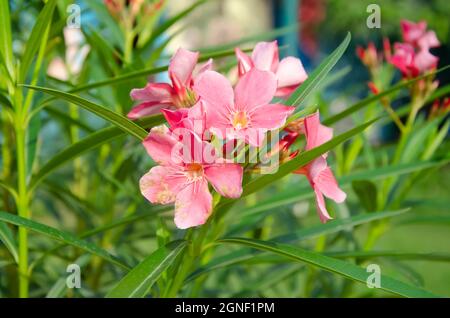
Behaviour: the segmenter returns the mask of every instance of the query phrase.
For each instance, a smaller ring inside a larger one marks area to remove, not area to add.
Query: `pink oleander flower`
[[[239,164],[229,163],[217,156],[212,145],[202,140],[194,133],[184,130],[182,134],[182,140],[164,125],[152,129],[143,144],[151,158],[160,165],[154,167],[140,179],[140,189],[144,197],[152,203],[165,204],[175,203],[175,223],[178,228],[184,229],[204,224],[212,212],[212,196],[208,188],[208,181],[218,193],[224,197],[237,198],[242,194],[242,181],[243,169]]]
[[[399,69],[402,73],[404,77],[413,77],[436,68],[439,60],[440,59],[429,52],[430,48],[438,47],[440,44],[434,31],[426,31],[427,26],[426,22],[422,21],[418,23],[414,23],[406,20],[402,20],[401,23],[402,32],[405,43],[396,43],[394,46],[394,54],[389,58],[389,62]]]
[[[327,210],[324,198],[324,196],[333,200],[338,203],[343,202],[346,198],[346,194],[340,189],[336,180],[326,160],[327,154],[325,154],[315,159],[304,167],[300,168],[296,173],[305,174],[309,182],[315,193],[318,213],[322,223],[326,223],[328,220],[332,219]],[[304,119],[304,131],[306,138],[306,150],[310,150],[330,140],[333,134],[332,129],[320,124],[319,111],[314,114],[309,116]]]
[[[427,50],[423,49],[416,53],[412,45],[405,43],[395,43],[394,48],[394,53],[389,62],[401,71],[404,77],[415,77],[429,70],[436,68],[439,59],[433,55]]]
[[[269,71],[273,73],[277,80],[277,88],[275,96],[280,97],[284,97],[290,94],[302,83],[307,79],[307,74],[299,58],[289,57],[283,58],[280,62],[277,41],[271,42],[259,42],[255,47],[250,58],[238,48],[234,49],[238,60],[238,68],[239,76],[242,76],[253,68],[265,71]]]
[[[270,104],[277,88],[276,79],[273,73],[259,70],[254,68],[242,76],[239,80],[234,90],[228,80],[222,75],[213,71],[207,71],[198,77],[194,86],[194,91],[201,99],[205,101],[206,119],[206,128],[222,139],[236,139],[243,140],[253,146],[261,146],[266,132],[281,127],[285,122],[287,117],[294,111],[294,107],[290,107],[280,104]]]
[[[407,20],[401,20],[401,26],[404,42],[408,43],[414,46],[419,48],[428,50],[430,48],[436,47],[440,46],[439,40],[438,40],[434,31],[427,31],[427,25],[425,21],[421,21],[417,23],[412,22]]]
[[[133,89],[130,94],[132,99],[141,102],[131,110],[127,116],[131,119],[135,119],[157,113],[162,109],[175,109],[191,107],[197,103],[197,97],[192,89],[195,77],[193,75],[194,69],[197,63],[199,54],[198,52],[193,52],[180,48],[175,54],[170,61],[168,71],[171,82],[171,84],[165,83],[148,83],[143,89]],[[212,60],[209,61],[203,65],[197,74],[197,76],[203,72],[210,69],[212,64]]]

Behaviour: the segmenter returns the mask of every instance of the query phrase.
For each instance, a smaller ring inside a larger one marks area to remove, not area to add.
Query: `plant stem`
[[[28,204],[29,202],[26,186],[26,150],[25,146],[26,132],[21,120],[22,116],[19,115],[16,119],[15,131],[16,135],[17,168],[18,178],[18,189],[17,208],[19,217],[30,218],[30,213]],[[23,227],[19,227],[18,231],[19,239],[19,297],[24,298],[28,297],[29,282],[28,275],[28,233],[27,229]]]

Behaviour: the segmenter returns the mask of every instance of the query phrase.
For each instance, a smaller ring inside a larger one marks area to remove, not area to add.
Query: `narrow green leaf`
[[[35,232],[46,236],[58,241],[63,242],[69,245],[77,247],[92,254],[96,255],[113,264],[116,265],[128,271],[129,267],[116,257],[112,255],[105,250],[90,242],[81,239],[70,233],[61,231],[52,227],[40,223],[5,212],[0,212],[0,221],[1,221],[23,227]]]
[[[370,96],[366,98],[347,108],[343,111],[324,120],[323,123],[325,125],[331,125],[347,117],[369,105],[374,102],[378,101],[383,97],[387,96],[403,88],[407,87],[413,83],[419,80],[432,76],[449,68],[450,66],[446,66],[434,72],[423,75],[407,81],[403,81],[380,93],[375,95]]]
[[[1,23],[0,32],[0,54],[5,65],[7,71],[12,78],[14,71],[13,62],[12,39],[11,34],[11,25],[9,5],[9,1],[0,1],[0,19]]]
[[[12,232],[10,228],[8,227],[6,223],[2,222],[0,222],[0,241],[2,241],[11,254],[15,262],[18,263],[18,252],[17,245]]]
[[[160,248],[146,258],[138,265],[131,270],[106,296],[108,298],[141,298],[146,296],[152,286],[163,272],[168,268],[179,254],[188,246],[186,241],[178,240],[180,241],[174,241]]]
[[[339,60],[342,56],[349,44],[351,39],[350,33],[348,33],[344,40],[308,77],[306,81],[301,84],[292,94],[287,100],[286,105],[297,106],[303,101],[317,88],[321,81],[325,79],[327,75]]]
[[[337,219],[327,223],[300,229],[296,232],[278,236],[272,239],[273,241],[282,242],[296,242],[320,236],[339,232],[348,228],[372,222],[383,219],[402,215],[410,209],[402,209],[404,210],[390,211],[383,211],[367,214],[362,214],[343,219]],[[240,263],[248,261],[255,257],[255,253],[252,253],[247,250],[238,250],[214,259],[205,266],[200,268],[190,275],[188,279],[189,281],[213,270]]]
[[[36,21],[26,45],[23,57],[22,57],[21,61],[19,82],[24,82],[26,75],[29,70],[36,53],[41,46],[44,45],[43,41],[46,41],[46,37],[42,36],[47,28],[51,24],[52,20],[53,13],[56,5],[57,0],[49,0],[39,14]]]
[[[277,254],[297,261],[302,262],[345,277],[350,279],[356,281],[366,284],[368,278],[371,273],[360,267],[353,264],[336,259],[317,253],[298,248],[298,247],[272,242],[267,242],[253,239],[239,238],[228,238],[219,240],[219,243],[227,243],[244,245],[252,248]],[[395,294],[405,297],[437,297],[433,294],[424,290],[404,283],[381,274],[380,285],[380,289]]]
[[[31,179],[29,187],[32,190],[50,173],[62,165],[70,161],[89,150],[96,148],[119,137],[126,135],[119,127],[109,127],[98,131],[86,137],[64,149],[47,162]],[[141,125],[142,129],[154,126],[162,123],[164,120],[162,115],[149,117],[138,121],[136,123]]]
[[[450,262],[450,254],[446,253],[437,253],[433,252],[429,253],[413,253],[409,252],[387,251],[340,251],[336,252],[330,252],[326,254],[329,256],[339,258],[353,258],[363,260],[376,258],[381,257],[386,257],[405,260],[435,261],[440,262]]]
[[[17,198],[17,193],[15,189],[9,184],[6,182],[2,180],[0,180],[0,187],[4,188],[5,189],[12,195],[16,198]]]
[[[375,211],[377,206],[376,207],[377,201],[377,189],[376,185],[372,182],[368,180],[356,180],[352,182],[352,187],[359,200],[359,201],[366,211],[371,212]]]
[[[67,101],[77,105],[89,111],[110,122],[121,129],[125,132],[141,140],[145,139],[147,133],[144,129],[128,119],[122,115],[112,111],[104,106],[99,105],[77,96],[72,94],[60,91],[53,89],[35,86],[23,85],[25,87],[43,92],[63,99]]]

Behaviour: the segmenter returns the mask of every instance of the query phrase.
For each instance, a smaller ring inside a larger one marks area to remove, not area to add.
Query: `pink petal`
[[[314,178],[314,183],[315,187],[327,197],[333,200],[338,203],[342,203],[346,198],[346,194],[340,189],[336,180],[330,168],[326,167],[319,175]]]
[[[221,195],[225,197],[232,198],[238,198],[242,193],[242,183],[243,169],[241,165],[229,163],[223,164],[216,164],[205,168],[205,175],[207,179],[213,186],[216,191]]]
[[[256,128],[249,128],[247,129],[242,131],[238,131],[236,134],[236,139],[245,140],[245,142],[255,147],[260,147],[262,146],[265,139],[265,134],[267,131],[266,129]]]
[[[175,147],[178,143],[177,139],[170,133],[166,125],[162,125],[152,128],[147,138],[143,141],[143,145],[152,159],[159,164],[168,165],[172,165],[181,164],[181,159],[176,151]]]
[[[204,224],[212,212],[212,197],[209,191],[207,181],[203,178],[201,181],[193,182],[187,186],[177,194],[175,204],[175,218],[174,220],[177,227],[181,229],[185,229]]]
[[[402,20],[401,23],[402,32],[404,41],[412,44],[418,40],[425,32],[427,27],[426,22],[422,21],[418,23],[416,23],[406,20]]]
[[[152,203],[157,204],[167,204],[175,202],[176,195],[181,189],[187,181],[184,175],[180,174],[172,167],[158,166],[154,167],[140,179],[140,189],[143,196]]]
[[[314,188],[315,195],[316,197],[317,211],[320,219],[322,223],[326,223],[328,221],[332,219],[327,210],[326,207],[325,201],[323,195],[318,189]]]
[[[253,62],[251,58],[246,54],[239,49],[240,48],[235,48],[235,52],[238,62],[238,69],[239,77],[240,77],[249,71],[253,66]]]
[[[171,107],[170,104],[163,104],[156,102],[144,102],[132,108],[130,112],[126,116],[130,119],[136,119],[156,114],[160,112],[163,108]]]
[[[304,122],[305,128],[306,140],[307,138],[306,150],[309,150],[318,146],[332,139],[333,133],[333,129],[320,124],[320,116],[318,110],[317,112],[305,118]]]
[[[430,53],[427,49],[423,49],[415,55],[414,62],[415,65],[421,73],[432,69],[436,67],[438,63],[439,59],[435,56]]]
[[[133,89],[130,94],[131,98],[135,100],[150,102],[155,102],[167,104],[167,103],[171,103],[172,99],[171,97],[173,92],[172,88],[169,84],[165,83],[148,83],[144,88],[140,89]]]
[[[235,88],[235,102],[237,110],[250,111],[259,106],[269,104],[274,96],[277,87],[277,83],[274,73],[263,71],[253,68],[240,78]]]
[[[252,59],[255,67],[260,70],[276,72],[274,71],[278,68],[279,57],[277,41],[272,42],[261,42],[257,43],[252,53]]]
[[[196,65],[198,59],[199,53],[197,52],[192,52],[183,48],[179,48],[175,54],[172,58],[169,64],[169,70],[168,68],[169,73],[175,76],[184,86],[188,86],[192,76],[192,73]]]
[[[285,124],[287,118],[295,109],[295,107],[291,107],[280,104],[267,104],[257,108],[251,113],[250,118],[251,128],[264,128],[270,130],[279,128]]]
[[[302,83],[307,79],[307,75],[301,62],[300,59],[292,57],[286,57],[280,61],[278,68],[276,72],[276,76],[278,81],[278,88],[283,87],[290,87],[288,86],[298,85]]]
[[[436,47],[440,46],[440,43],[434,31],[427,31],[418,41],[418,45],[419,45],[421,49],[427,49]]]
[[[180,108],[182,109],[177,109],[173,110],[169,109],[162,109],[161,111],[166,119],[171,129],[175,129],[181,127],[183,127],[183,119],[187,118],[188,114],[188,109],[186,108]]]
[[[210,58],[207,62],[200,66],[200,67],[196,74],[198,74],[195,76],[198,76],[203,73],[207,71],[212,70],[213,61],[214,60]]]
[[[230,114],[230,109],[234,108],[234,94],[230,82],[222,75],[213,71],[206,71],[197,78],[194,85],[194,90],[199,97],[203,99],[205,103],[207,127],[215,127],[217,128],[230,126],[230,122],[229,118]]]

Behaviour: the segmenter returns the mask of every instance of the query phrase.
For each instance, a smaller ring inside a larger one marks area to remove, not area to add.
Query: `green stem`
[[[26,150],[25,146],[26,138],[26,132],[20,119],[23,116],[19,116],[15,126],[16,138],[18,184],[18,194],[17,203],[18,215],[24,218],[30,218],[29,203],[26,185]],[[28,273],[28,234],[27,229],[23,227],[19,227],[18,231],[19,239],[19,295],[22,299],[28,297],[29,284]]]

